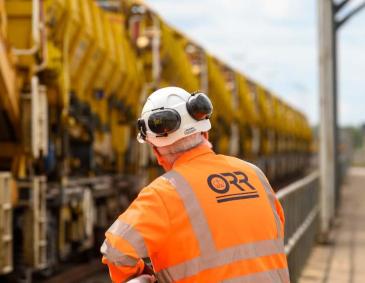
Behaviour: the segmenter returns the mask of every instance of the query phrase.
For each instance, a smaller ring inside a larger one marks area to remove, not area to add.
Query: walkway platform
[[[299,283],[361,283],[365,282],[365,168],[350,168],[345,183],[342,188],[342,203],[340,209],[338,218],[336,220],[333,232],[333,243],[328,245],[318,245],[314,247],[306,266],[302,273]]]

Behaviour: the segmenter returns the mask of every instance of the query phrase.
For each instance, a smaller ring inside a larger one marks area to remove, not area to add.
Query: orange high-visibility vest
[[[256,166],[236,158],[222,155],[217,155],[206,146],[201,145],[182,155],[174,164],[173,169],[154,181],[141,191],[138,197],[131,205],[115,222],[106,233],[106,239],[101,249],[104,263],[108,264],[111,277],[114,282],[122,282],[141,273],[144,266],[142,259],[150,257],[159,282],[289,282],[289,276],[283,241],[284,218],[282,209],[264,174]]]

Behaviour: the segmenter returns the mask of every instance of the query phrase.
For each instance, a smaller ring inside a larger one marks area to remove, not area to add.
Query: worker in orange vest
[[[149,96],[138,121],[138,140],[151,146],[159,163],[167,172],[143,189],[127,210],[119,216],[105,234],[106,238],[101,248],[104,263],[108,265],[112,282],[124,282],[143,274],[144,280],[163,282],[289,282],[289,275],[283,240],[284,236],[284,217],[282,208],[265,176],[259,168],[237,158],[214,153],[207,138],[207,133],[211,127],[209,119],[212,113],[213,107],[208,97],[202,93],[191,94],[180,88],[168,87],[157,90]],[[153,265],[154,276],[149,276],[150,271],[145,262],[148,257]]]

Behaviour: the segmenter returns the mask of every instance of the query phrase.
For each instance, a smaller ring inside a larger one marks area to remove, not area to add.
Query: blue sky
[[[275,93],[306,114],[312,124],[316,124],[318,120],[318,76],[317,27],[317,0],[186,0],[182,1],[160,0],[146,0],[157,12],[171,24],[184,32],[201,44],[209,51],[249,76],[263,84]],[[342,125],[359,124],[365,121],[365,10],[342,28],[339,35],[340,96],[339,107],[339,118]],[[352,0],[354,5],[363,0]]]

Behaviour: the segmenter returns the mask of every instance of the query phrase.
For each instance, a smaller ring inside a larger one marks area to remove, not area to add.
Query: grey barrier
[[[290,274],[291,282],[297,282],[300,273],[304,266],[313,245],[318,232],[319,218],[319,172],[316,171],[300,180],[299,180],[280,190],[277,194],[285,213],[286,222],[285,225],[285,251],[287,255]]]

